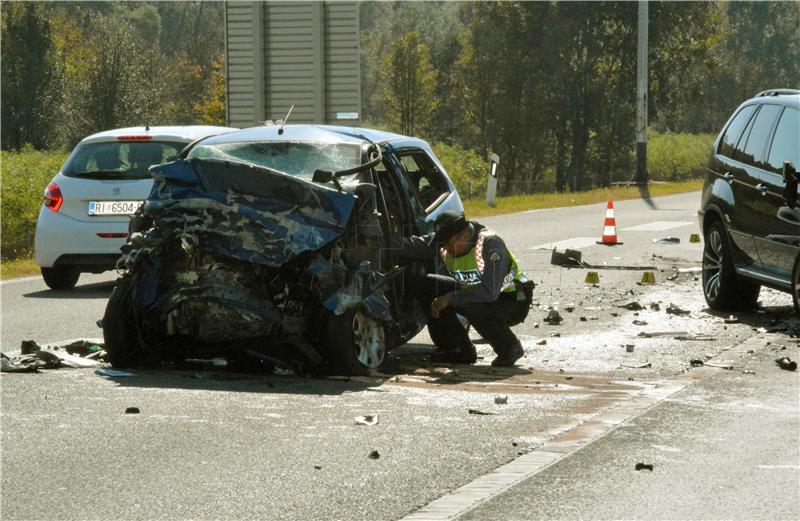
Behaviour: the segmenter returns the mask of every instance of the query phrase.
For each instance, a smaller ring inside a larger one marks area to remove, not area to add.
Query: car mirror
[[[789,161],[785,161],[783,168],[783,177],[786,185],[784,189],[783,197],[788,207],[794,209],[797,203],[798,173],[793,164]]]

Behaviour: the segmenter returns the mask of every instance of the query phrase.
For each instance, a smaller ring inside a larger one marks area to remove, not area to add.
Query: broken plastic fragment
[[[107,368],[98,368],[94,373],[99,375],[113,378],[118,377],[132,377],[136,376],[136,374],[123,371]]]
[[[371,426],[377,425],[379,421],[378,414],[376,413],[374,414],[365,415],[361,416],[358,416],[354,418],[355,423],[360,425]]]
[[[508,395],[503,395],[505,396],[496,396],[494,399],[495,404],[502,405],[504,405],[508,403]]]

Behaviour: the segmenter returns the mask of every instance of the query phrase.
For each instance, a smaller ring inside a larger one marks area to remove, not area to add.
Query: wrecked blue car
[[[389,350],[406,342],[424,327],[425,316],[410,292],[410,280],[424,272],[426,267],[399,255],[403,236],[428,233],[436,216],[444,210],[464,211],[457,191],[428,145],[422,140],[366,129],[333,126],[291,125],[259,127],[207,138],[188,147],[177,162],[151,167],[154,189],[131,223],[131,234],[117,266],[123,273],[110,297],[102,322],[108,359],[115,367],[131,367],[153,356],[183,358],[230,351],[307,368],[342,374],[361,374],[381,366]]]

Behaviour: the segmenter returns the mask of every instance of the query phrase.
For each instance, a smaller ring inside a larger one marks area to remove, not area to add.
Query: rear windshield
[[[182,142],[147,142],[107,142],[82,144],[75,148],[62,169],[62,173],[67,176],[76,177],[111,179],[132,179],[149,178],[148,167],[176,160],[180,150],[187,145]]]
[[[361,146],[353,144],[339,144],[304,142],[238,142],[201,145],[197,145],[190,151],[188,158],[227,160],[248,163],[278,171],[294,176],[311,179],[315,170],[334,171],[347,170],[358,166],[362,163]]]

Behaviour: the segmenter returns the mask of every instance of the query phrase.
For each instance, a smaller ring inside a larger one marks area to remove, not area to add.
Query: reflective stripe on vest
[[[480,231],[474,247],[466,254],[460,257],[451,256],[443,248],[439,251],[447,268],[461,286],[471,286],[481,284],[484,271],[483,246],[485,240],[496,235],[494,231],[485,228]],[[517,262],[515,257],[511,251],[507,250],[509,255],[510,263],[510,268],[504,279],[502,291],[511,293],[517,290],[513,281],[526,282],[527,278]]]

